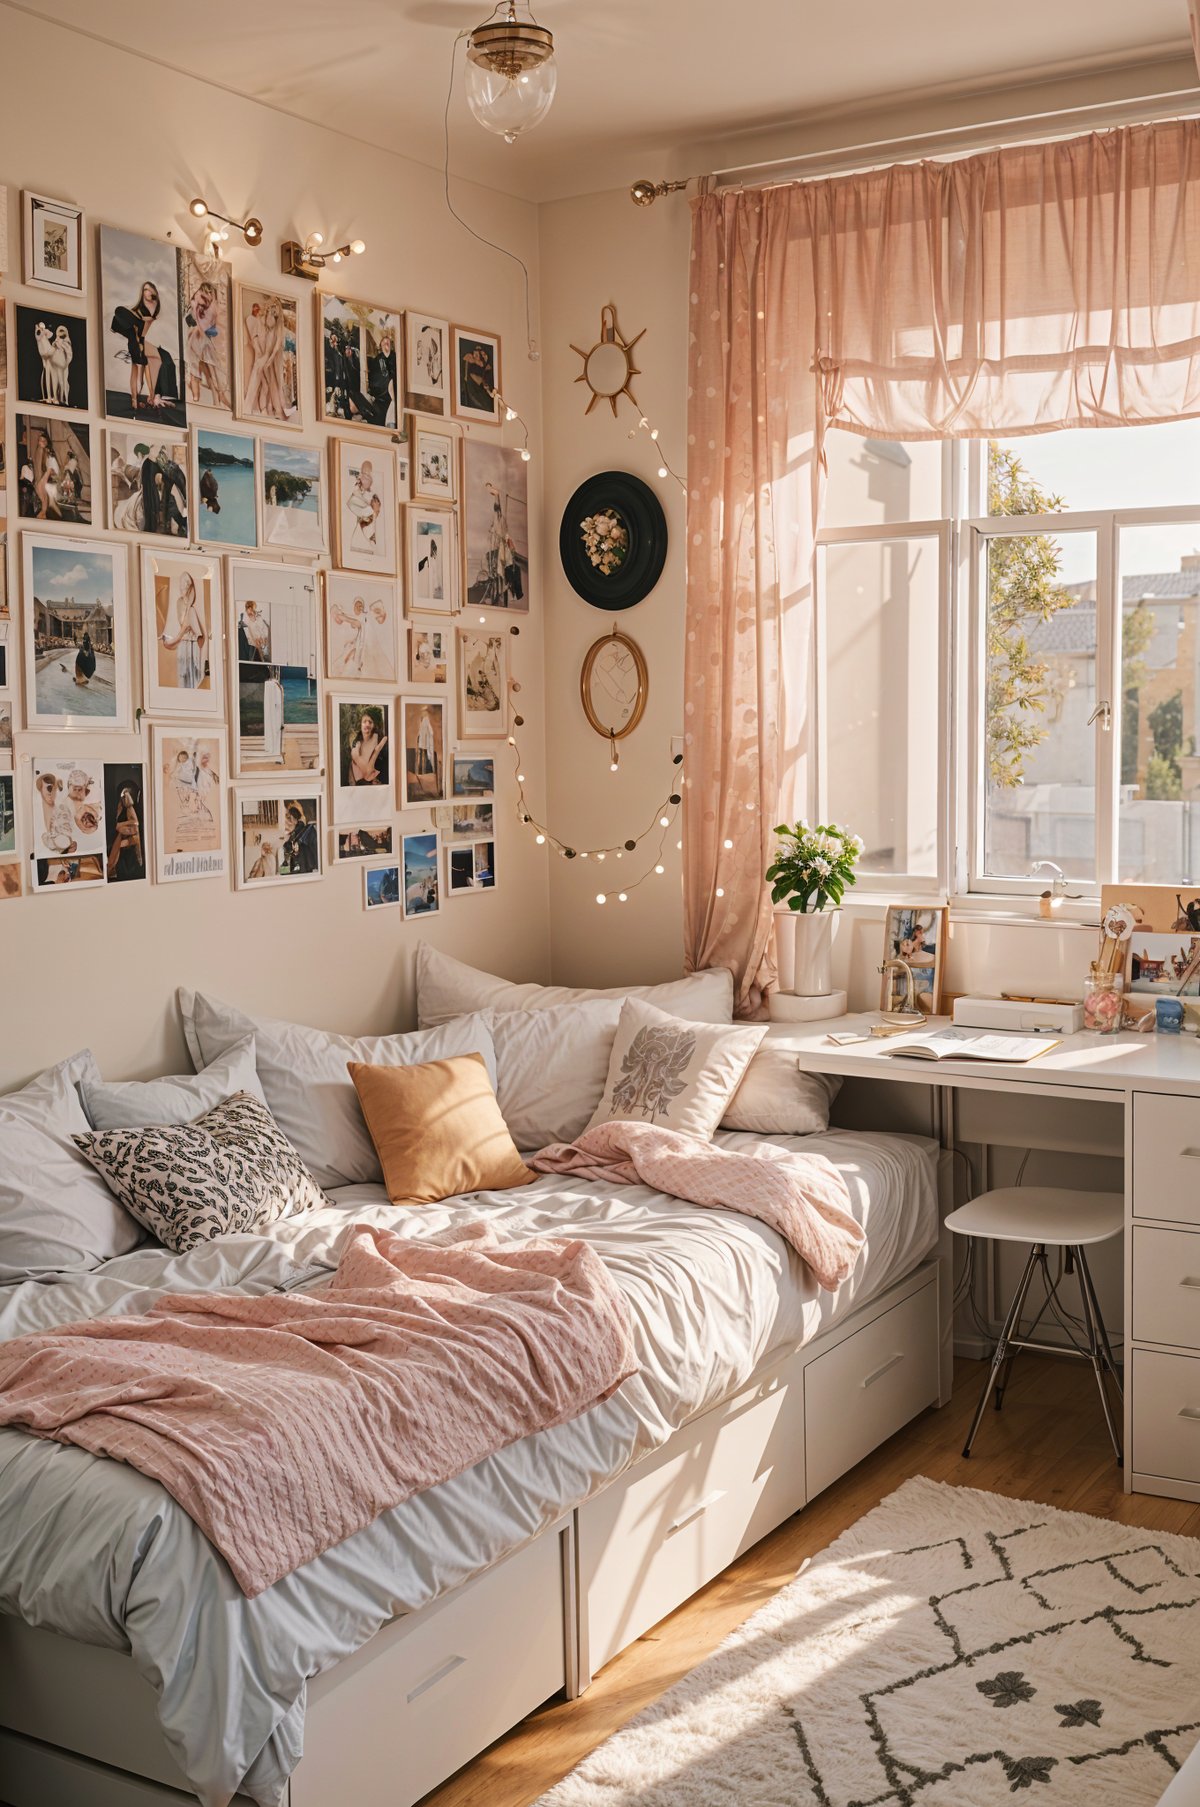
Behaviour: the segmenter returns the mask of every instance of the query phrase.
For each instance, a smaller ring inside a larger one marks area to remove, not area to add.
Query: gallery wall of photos
[[[340,863],[360,868],[362,907],[426,917],[449,899],[493,891],[497,883],[496,760],[509,731],[508,617],[530,610],[527,462],[504,438],[500,336],[400,308],[331,293],[237,282],[224,259],[87,219],[68,202],[27,192],[22,197],[22,286],[0,295],[0,898],[126,883],[223,882],[245,890],[318,881]],[[143,758],[106,759],[89,751],[101,734],[139,735]],[[316,368],[318,420],[301,417],[303,362]]]

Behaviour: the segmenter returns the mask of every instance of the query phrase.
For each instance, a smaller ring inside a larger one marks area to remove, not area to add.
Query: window
[[[1158,426],[1055,433],[969,446],[877,442],[831,431],[827,501],[817,560],[818,750],[814,809],[863,835],[862,889],[1012,898],[1044,891],[1055,868],[1078,896],[1093,899],[1106,881],[1200,883],[1200,420]]]

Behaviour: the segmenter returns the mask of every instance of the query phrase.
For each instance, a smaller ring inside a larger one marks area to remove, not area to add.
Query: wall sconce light
[[[320,233],[310,233],[302,245],[296,240],[285,240],[281,246],[281,269],[284,274],[303,277],[315,282],[327,264],[339,264],[343,259],[362,254],[366,250],[365,241],[358,238],[343,244],[330,251],[323,250],[324,236]]]
[[[208,220],[207,235],[210,254],[220,255],[219,245],[230,237],[228,228],[232,227],[242,233],[248,246],[257,247],[263,242],[264,225],[255,215],[242,222],[236,221],[213,210],[204,199],[196,197],[189,204],[189,211],[194,217]],[[220,222],[219,227],[212,222]]]

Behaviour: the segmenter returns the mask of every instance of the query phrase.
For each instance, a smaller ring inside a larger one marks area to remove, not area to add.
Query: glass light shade
[[[546,115],[554,99],[557,77],[555,58],[551,55],[536,66],[524,68],[513,75],[469,59],[466,66],[466,96],[472,115],[485,128],[512,143],[519,135],[537,125]]]

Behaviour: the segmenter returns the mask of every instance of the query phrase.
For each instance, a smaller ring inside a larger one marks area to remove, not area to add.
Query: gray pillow
[[[94,1067],[80,1077],[80,1092],[92,1127],[103,1130],[187,1124],[237,1092],[247,1093],[265,1105],[266,1101],[256,1071],[254,1038],[248,1035],[196,1075],[171,1076],[144,1082],[103,1082]]]

